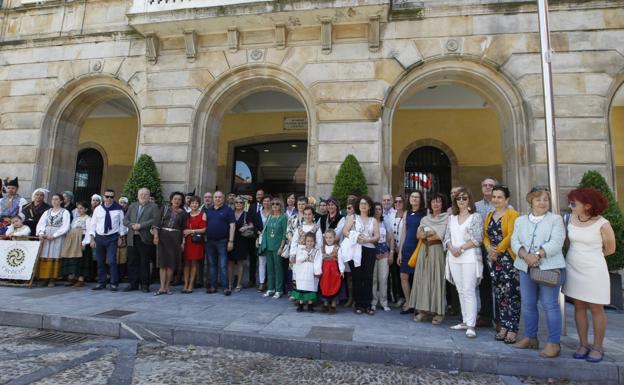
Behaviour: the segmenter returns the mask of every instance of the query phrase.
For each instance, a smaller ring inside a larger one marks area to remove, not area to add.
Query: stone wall
[[[68,179],[56,175],[77,144],[71,141],[93,104],[113,94],[130,97],[139,114],[138,153],[152,154],[162,173],[165,192],[197,185],[201,189],[216,182],[216,144],[222,116],[235,101],[258,90],[279,90],[298,98],[305,107],[310,121],[308,186],[309,194],[325,196],[330,191],[334,176],[345,154],[352,153],[361,161],[374,196],[391,188],[392,113],[406,89],[454,81],[481,93],[495,109],[502,130],[503,176],[519,195],[531,184],[547,182],[537,19],[534,5],[513,3],[474,7],[461,0],[454,5],[427,2],[425,12],[407,20],[394,20],[388,4],[377,5],[371,19],[357,16],[365,10],[345,1],[345,8],[337,9],[332,20],[311,22],[313,9],[301,10],[301,20],[277,26],[255,14],[248,24],[243,14],[237,20],[237,29],[187,34],[173,31],[164,19],[161,34],[143,36],[132,28],[126,15],[129,1],[91,1],[67,3],[49,2],[33,6],[6,3],[0,18],[2,35],[0,45],[0,173],[20,176],[26,192],[36,185],[66,188],[57,184]],[[560,179],[563,190],[573,186],[586,169],[598,169],[614,185],[614,173],[607,117],[611,94],[624,70],[624,9],[618,1],[558,1],[551,8],[552,37],[555,54],[553,64]],[[150,27],[158,28],[159,23],[152,20]],[[276,40],[283,31],[286,40]]]

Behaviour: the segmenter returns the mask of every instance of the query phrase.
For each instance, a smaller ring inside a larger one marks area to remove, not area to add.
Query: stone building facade
[[[479,187],[479,170],[496,173],[511,188],[518,206],[531,185],[547,182],[539,42],[535,1],[479,0],[429,0],[414,2],[376,0],[301,1],[193,0],[3,0],[0,16],[0,175],[20,175],[24,194],[39,185],[62,191],[74,185],[77,152],[88,142],[119,141],[112,149],[133,142],[130,160],[145,152],[156,160],[165,191],[210,190],[232,176],[232,154],[218,154],[234,147],[221,144],[225,121],[237,103],[256,92],[284,93],[301,104],[308,130],[278,132],[270,137],[307,140],[305,187],[309,195],[328,196],[343,156],[352,152],[361,163],[373,196],[404,189],[403,165],[410,151],[429,144],[449,155],[453,182]],[[554,84],[560,182],[563,190],[573,187],[586,169],[598,169],[614,187],[624,183],[624,173],[619,170],[624,129],[620,86],[624,81],[624,1],[561,0],[551,3]],[[456,132],[448,141],[439,138],[436,130],[422,130],[416,135],[395,135],[400,105],[413,94],[446,86],[466,88],[484,100],[495,121],[496,133],[475,128]],[[126,138],[104,127],[92,140],[80,139],[88,117],[98,105],[121,98],[127,100],[138,128]],[[462,167],[462,150],[484,160],[496,153],[496,162]],[[108,167],[106,172],[123,174],[128,169]],[[251,132],[244,142],[263,135]]]

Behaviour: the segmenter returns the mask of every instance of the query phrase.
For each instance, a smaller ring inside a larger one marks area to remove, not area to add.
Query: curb
[[[528,376],[542,378],[563,378],[576,381],[624,385],[624,366],[618,363],[605,361],[599,364],[594,364],[570,358],[558,358],[554,360],[528,357],[518,360],[518,356],[494,354],[471,353],[454,350],[365,343],[345,341],[334,341],[240,332],[233,332],[194,326],[173,326],[165,324],[104,319],[91,317],[80,317],[13,311],[0,311],[0,325],[52,330],[88,334],[126,339],[142,339],[147,341],[178,345],[191,345],[217,347],[267,353],[274,355],[322,360],[351,361],[434,369],[446,371],[476,372],[508,376]]]

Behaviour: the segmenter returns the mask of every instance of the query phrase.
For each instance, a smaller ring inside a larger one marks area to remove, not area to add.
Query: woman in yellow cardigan
[[[496,320],[500,325],[499,331],[495,336],[496,340],[511,344],[515,343],[519,326],[521,305],[519,281],[519,275],[513,264],[516,257],[511,248],[511,239],[515,221],[519,214],[515,209],[509,207],[509,200],[510,194],[509,189],[505,186],[498,185],[493,188],[491,202],[496,211],[488,213],[484,222],[484,247],[486,248],[490,265],[490,274],[494,291],[494,301]]]

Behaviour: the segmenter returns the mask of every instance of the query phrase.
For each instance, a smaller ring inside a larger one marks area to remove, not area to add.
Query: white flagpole
[[[546,151],[548,167],[549,187],[551,192],[552,212],[559,215],[559,187],[557,167],[557,158],[554,107],[551,60],[552,58],[552,50],[550,42],[550,36],[548,16],[548,0],[538,0],[538,10],[541,53],[542,77],[544,100],[544,110],[546,137]],[[567,336],[567,331],[565,315],[565,296],[560,292],[560,305],[562,317],[562,334]]]

